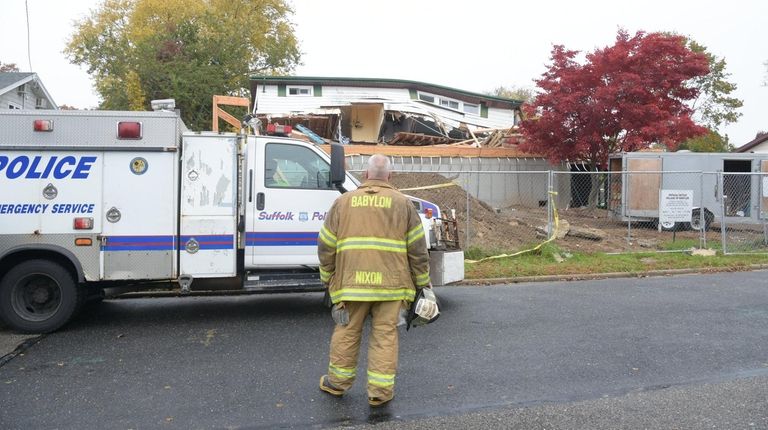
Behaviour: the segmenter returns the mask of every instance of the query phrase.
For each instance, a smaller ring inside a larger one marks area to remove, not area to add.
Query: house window
[[[480,112],[480,108],[478,104],[464,103],[463,104],[463,111],[467,113],[475,114],[479,114]]]
[[[462,111],[462,102],[458,100],[427,93],[419,92],[418,95],[418,99],[422,101],[446,108],[458,111]],[[475,112],[479,111],[478,105],[474,105],[475,107]]]
[[[459,102],[455,100],[440,98],[440,104],[441,106],[446,107],[457,110],[459,109]]]
[[[289,96],[311,96],[313,87],[309,86],[288,86],[287,91]]]
[[[40,109],[45,107],[45,104],[44,99],[40,98],[36,98],[36,108]]]
[[[421,93],[419,93],[419,100],[425,101],[431,103],[435,103],[435,97],[427,94]]]
[[[8,107],[8,109],[22,109],[21,105],[11,102],[9,102]]]

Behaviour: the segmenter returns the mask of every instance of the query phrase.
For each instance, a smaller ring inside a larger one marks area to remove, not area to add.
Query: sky
[[[488,92],[499,86],[534,87],[534,81],[545,71],[554,44],[586,52],[613,44],[618,29],[623,28],[633,34],[637,31],[667,31],[686,35],[707,47],[710,53],[726,60],[731,82],[737,84],[735,96],[743,100],[742,116],[738,122],[720,130],[738,147],[752,140],[758,131],[768,131],[768,89],[765,63],[768,59],[768,39],[765,35],[765,19],[768,15],[768,3],[764,0],[739,0],[727,2],[708,0],[648,0],[644,1],[552,0],[510,2],[495,0],[288,0],[295,12],[292,18],[302,53],[302,65],[296,69],[295,75],[389,78],[406,79],[447,86],[475,92]],[[74,22],[86,16],[102,2],[96,0],[2,0],[4,36],[0,51],[0,63],[17,63],[21,71],[35,71],[57,104],[86,108],[97,107],[99,100],[85,68],[70,64],[62,51],[74,28]],[[27,35],[25,2],[29,11],[29,45]]]

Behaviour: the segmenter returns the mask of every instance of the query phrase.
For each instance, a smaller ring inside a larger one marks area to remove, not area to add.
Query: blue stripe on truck
[[[246,246],[317,246],[318,232],[246,232]]]
[[[105,243],[101,246],[101,251],[166,251],[175,249],[175,236],[108,236]]]
[[[181,236],[180,245],[182,248],[193,237],[199,244],[201,250],[215,250],[234,249],[234,235],[185,235]]]
[[[177,243],[174,236],[107,236],[105,244],[101,246],[101,251],[172,251],[177,249]],[[201,250],[213,250],[234,249],[234,235],[185,235],[180,237],[180,244],[183,248],[187,241],[193,238],[198,241]]]

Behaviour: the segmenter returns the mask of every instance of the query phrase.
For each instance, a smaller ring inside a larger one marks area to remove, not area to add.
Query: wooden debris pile
[[[518,131],[517,127],[513,127],[506,129],[484,129],[468,132],[472,137],[471,139],[459,140],[453,142],[450,146],[468,146],[478,148],[516,148],[518,144],[522,141],[522,136]]]
[[[435,136],[417,133],[399,132],[394,135],[393,139],[386,143],[389,145],[398,145],[421,146],[426,145],[449,144],[459,141],[459,139],[454,139],[449,137],[439,136]]]

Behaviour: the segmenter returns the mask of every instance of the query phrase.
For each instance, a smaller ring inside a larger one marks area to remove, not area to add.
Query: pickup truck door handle
[[[265,195],[263,192],[259,192],[256,196],[256,206],[257,210],[264,210],[265,204]]]

